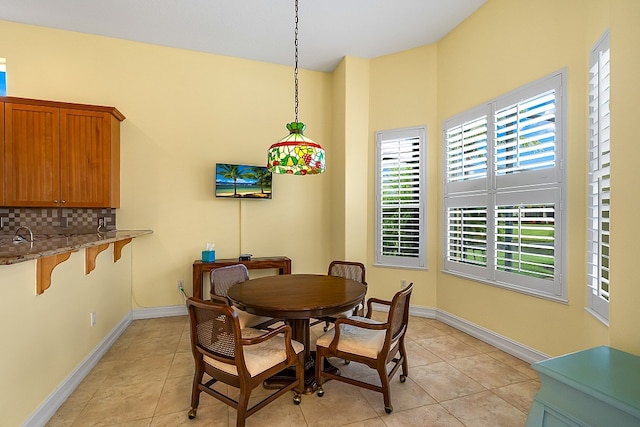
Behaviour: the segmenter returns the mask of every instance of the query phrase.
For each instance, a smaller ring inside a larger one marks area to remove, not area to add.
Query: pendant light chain
[[[294,86],[294,101],[295,121],[285,125],[290,134],[271,146],[267,152],[267,169],[274,174],[287,174],[298,175],[319,174],[325,172],[325,152],[321,145],[304,135],[306,125],[298,120],[298,106],[299,102],[298,85],[299,70],[298,66],[299,56],[298,26],[299,22],[298,11],[298,0],[294,0],[295,6],[295,33],[294,45],[295,49]]]
[[[295,0],[295,38],[294,42],[295,50],[295,56],[294,79],[294,89],[295,87],[294,99],[295,109],[294,107],[295,115],[295,122],[298,122],[298,101],[299,103],[298,96],[298,0]]]

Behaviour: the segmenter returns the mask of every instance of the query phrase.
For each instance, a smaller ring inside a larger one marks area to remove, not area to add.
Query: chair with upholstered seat
[[[328,270],[328,275],[342,277],[360,282],[367,286],[365,279],[365,267],[362,263],[356,262],[334,260],[330,264]],[[334,323],[336,318],[344,317],[348,317],[352,315],[359,315],[364,310],[365,304],[365,296],[363,296],[362,302],[351,311],[342,313],[336,315],[323,317],[311,324],[312,326],[325,321],[324,332],[328,330],[330,323]]]
[[[210,297],[212,301],[222,302],[226,301],[230,305],[227,297],[227,293],[230,287],[236,284],[249,280],[249,272],[245,265],[241,264],[237,264],[211,270],[211,286]],[[279,321],[268,317],[259,316],[245,312],[234,307],[234,309],[238,315],[241,328],[250,327],[262,329]]]
[[[365,267],[362,263],[356,262],[334,260],[330,264],[328,270],[328,275],[342,277],[360,282],[367,286],[367,283],[365,279],[365,274],[366,272]],[[364,295],[361,305],[354,308],[353,312],[354,316],[360,314],[364,311],[366,300]]]
[[[405,382],[408,374],[408,366],[405,347],[405,337],[409,315],[409,305],[413,282],[404,289],[396,293],[391,302],[369,297],[367,303],[367,312],[366,317],[354,316],[347,318],[338,318],[335,322],[335,327],[318,338],[316,342],[316,377],[318,384],[317,394],[321,397],[324,395],[323,384],[327,379],[337,380],[382,393],[386,412],[391,413],[393,409],[391,402],[389,381],[402,366],[401,382]],[[333,373],[322,369],[324,365],[324,358],[336,357],[364,364],[377,371],[382,386],[380,386]],[[371,319],[373,302],[390,307],[386,322],[375,321]],[[387,372],[388,363],[393,363],[391,370]]]
[[[263,331],[251,328],[241,329],[236,312],[228,304],[188,298],[187,303],[189,314],[192,352],[195,360],[195,372],[192,389],[191,406],[188,416],[191,420],[196,417],[201,392],[205,392],[237,410],[237,426],[244,426],[246,418],[290,390],[295,390],[294,403],[299,404],[304,385],[304,369],[303,365],[304,345],[291,339],[292,331],[290,326],[284,325],[269,331]],[[295,378],[281,385],[279,389],[251,407],[248,406],[251,391],[262,384],[264,380],[287,368],[295,368]],[[239,398],[235,399],[213,387],[218,381],[239,389]],[[203,382],[205,373],[212,378]]]

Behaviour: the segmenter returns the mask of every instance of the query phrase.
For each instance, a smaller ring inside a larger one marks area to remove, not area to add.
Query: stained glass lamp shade
[[[268,151],[268,160],[267,165],[268,169],[274,173],[299,175],[316,174],[324,172],[325,168],[325,151],[321,146],[303,134],[305,128],[305,124],[300,122],[293,122],[286,125],[290,133],[284,138],[270,147]]]
[[[298,4],[298,0],[295,0],[295,31],[294,44],[295,48],[294,87],[295,120],[285,126],[289,131],[289,135],[269,147],[268,154],[267,167],[272,173],[281,174],[303,175],[318,174],[325,172],[325,151],[321,146],[309,138],[304,136],[305,124],[298,121]]]

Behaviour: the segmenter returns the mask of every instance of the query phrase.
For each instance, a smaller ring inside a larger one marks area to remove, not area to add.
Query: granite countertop
[[[153,230],[119,230],[99,233],[81,234],[60,234],[34,235],[34,242],[13,243],[13,235],[9,236],[0,236],[0,265],[8,265],[77,250],[85,248],[114,242],[153,233]]]

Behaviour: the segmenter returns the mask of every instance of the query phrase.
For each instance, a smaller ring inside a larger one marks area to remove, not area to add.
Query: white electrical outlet
[[[400,289],[404,289],[407,285],[406,282],[406,280],[400,280]]]
[[[91,312],[90,315],[90,326],[94,326],[96,323],[96,312]]]
[[[184,282],[181,278],[179,281],[178,279],[177,285],[177,289],[180,291],[184,290]]]

